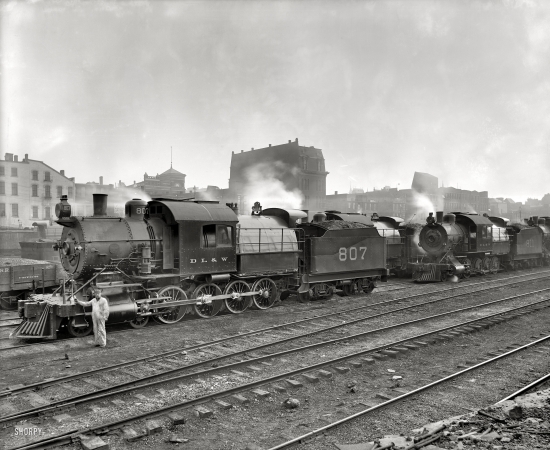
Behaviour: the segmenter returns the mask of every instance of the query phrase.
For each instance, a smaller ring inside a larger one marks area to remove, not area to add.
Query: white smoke
[[[412,191],[413,199],[413,205],[414,209],[409,220],[410,220],[414,215],[418,222],[423,223],[425,219],[429,214],[431,212],[436,214],[436,206],[432,202],[429,197],[414,190]]]
[[[265,162],[254,165],[246,169],[245,174],[246,180],[244,190],[244,194],[246,201],[245,210],[250,210],[251,206],[258,200],[264,208],[275,207],[290,209],[301,209],[303,199],[301,191],[297,188],[288,190],[282,180],[295,180],[299,170],[282,162],[278,161],[274,163]]]

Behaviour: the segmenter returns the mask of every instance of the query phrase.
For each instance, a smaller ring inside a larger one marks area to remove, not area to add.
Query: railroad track
[[[152,375],[139,381],[156,380],[145,385],[136,386],[137,381],[125,383],[126,387],[122,385],[114,386],[100,392],[94,392],[66,399],[52,406],[31,410],[2,418],[2,422],[17,420],[32,414],[60,412],[60,407],[67,407],[71,408],[82,403],[103,400],[112,396],[130,392],[136,389],[143,389],[171,382],[175,382],[221,371],[233,370],[245,364],[265,364],[265,368],[271,365],[268,360],[308,350],[325,347],[358,338],[375,335],[393,329],[432,319],[438,316],[448,315],[448,313],[440,314],[365,332],[285,350],[234,362],[167,379],[158,379],[159,375]],[[393,356],[397,352],[391,349],[416,339],[420,339],[439,333],[468,325],[473,325],[453,334],[458,335],[465,332],[472,332],[481,327],[478,322],[488,324],[492,320],[497,322],[504,319],[496,317],[516,314],[522,310],[527,311],[531,308],[546,307],[550,299],[547,298],[527,305],[523,305],[504,311],[498,311],[485,317],[470,320],[407,337],[398,341],[391,342],[365,350],[363,345],[360,351],[334,359],[315,364],[305,368],[299,367],[276,376],[258,380],[244,385],[239,385],[221,392],[217,392],[146,413],[142,418],[163,413],[175,409],[197,405],[215,397],[231,395],[236,392],[245,391],[255,387],[285,379],[332,364],[332,365],[372,353],[376,357],[385,356]],[[174,368],[161,375],[165,375],[192,368],[197,368],[205,364],[211,364],[222,359],[236,357],[237,353],[221,356],[181,368]],[[456,313],[472,310],[523,297],[533,293],[529,293],[489,302],[482,305],[477,305],[452,311]],[[259,352],[275,344],[271,343],[244,350],[238,353],[249,352]],[[314,334],[306,331],[306,334],[285,339],[284,344],[300,338]],[[139,419],[136,416],[115,423],[119,426]],[[349,323],[332,326],[325,331],[349,325]],[[444,339],[453,338],[452,331],[450,335],[443,335]],[[368,318],[357,319],[357,322],[373,318],[369,316]],[[257,367],[252,371],[260,371],[260,368],[252,365],[247,367]],[[112,428],[114,423],[102,426]],[[539,293],[550,289],[550,288],[537,291]],[[283,342],[279,339],[278,346]]]
[[[14,386],[0,392],[0,397],[31,390],[42,389],[46,387],[99,373],[172,357],[184,352],[198,352],[209,347],[223,345],[235,340],[236,347],[243,347],[239,341],[245,340],[246,345],[250,344],[250,338],[258,340],[263,343],[276,343],[290,341],[294,339],[302,339],[309,335],[336,330],[361,322],[401,312],[407,312],[416,308],[430,305],[464,296],[494,289],[490,286],[475,290],[474,292],[455,293],[454,289],[439,290],[435,293],[452,291],[450,295],[406,306],[357,318],[355,314],[366,310],[370,311],[388,307],[411,301],[416,298],[423,297],[430,294],[417,294],[341,310],[281,324],[226,337],[209,342],[201,342],[195,345],[187,346],[152,356],[143,357],[117,364],[87,371],[83,373],[60,377],[22,386]],[[506,287],[528,282],[545,280],[547,276],[541,278],[517,281],[501,286]],[[19,369],[33,365],[32,361],[26,365],[20,365],[14,368]],[[243,351],[255,351],[254,347],[249,346]],[[290,330],[291,335],[296,335],[289,338],[285,328]],[[273,332],[280,334],[272,336]],[[298,331],[292,328],[299,327]]]
[[[490,353],[485,361],[475,364],[470,363],[470,366],[408,392],[403,393],[387,400],[345,417],[337,421],[316,429],[310,432],[270,447],[268,450],[279,450],[291,447],[295,444],[303,443],[308,441],[315,437],[325,433],[329,430],[340,426],[360,417],[391,405],[408,399],[418,394],[429,390],[456,379],[457,378],[508,357],[517,355],[535,347],[546,351],[550,351],[550,335],[546,334],[542,337],[517,347],[496,356]],[[550,373],[546,376],[515,392],[498,403],[509,400],[521,395],[530,389],[550,379]],[[416,448],[420,448],[433,442],[440,438],[443,428],[439,428],[424,436],[425,442],[418,441]]]
[[[546,277],[544,275],[550,273],[549,269],[532,273],[525,273],[504,278],[494,279],[489,280],[455,284],[450,287],[447,287],[417,294],[412,294],[415,296],[434,295],[440,293],[452,291],[453,292],[459,289],[466,289],[477,286],[495,283],[534,276],[537,277],[524,282],[535,281]],[[43,345],[53,345],[65,341],[86,340],[90,337],[77,338],[69,337],[55,340],[56,341],[43,341],[26,344],[15,344],[17,341],[6,338],[0,338],[0,346],[3,342],[6,347],[0,347],[0,352],[9,350],[26,348]],[[285,314],[292,314],[297,312],[302,313],[308,313],[315,309],[310,306],[296,302],[288,312],[285,304]],[[134,329],[109,331],[109,335],[123,333],[136,333]],[[173,329],[186,326],[188,320],[184,320],[170,326]],[[413,288],[424,288],[432,285],[420,285],[413,283],[408,284],[399,282]],[[138,331],[146,332],[156,326],[166,326],[153,323],[146,328]],[[224,316],[220,316],[210,319],[209,323],[213,324],[218,320],[224,320]],[[263,313],[263,311],[247,311],[248,314]],[[124,326],[122,323],[114,326]],[[387,293],[392,291],[383,291]],[[499,286],[494,287],[499,289]]]

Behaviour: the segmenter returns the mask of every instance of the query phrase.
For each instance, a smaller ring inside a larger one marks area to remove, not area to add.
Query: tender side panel
[[[517,233],[516,235],[514,252],[516,259],[520,259],[534,255],[541,254],[542,250],[542,233],[536,228],[531,228],[527,229],[524,229]]]
[[[385,268],[386,266],[386,247],[384,239],[379,237],[371,237],[360,234],[344,236],[336,236],[336,233],[327,232],[322,238],[311,238],[310,255],[310,273],[314,275],[331,273],[344,275],[349,272],[354,272]]]

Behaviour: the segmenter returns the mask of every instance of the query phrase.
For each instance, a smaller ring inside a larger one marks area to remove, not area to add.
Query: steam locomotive
[[[147,202],[135,198],[125,204],[125,217],[107,216],[107,195],[93,193],[94,215],[87,217],[74,217],[65,195],[56,206],[57,223],[64,227],[61,238],[56,244],[63,267],[71,277],[52,294],[35,294],[17,303],[22,322],[11,335],[18,338],[56,338],[59,330],[64,326],[72,336],[85,336],[91,332],[90,308],[79,305],[74,299],[89,299],[98,287],[111,306],[108,323],[128,322],[134,328],[144,327],[151,318],[160,323],[171,324],[178,322],[190,311],[202,318],[213,317],[224,308],[233,314],[241,313],[248,308],[269,309],[280,295],[281,300],[293,293],[302,300],[327,298],[338,288],[345,295],[371,292],[377,280],[386,281],[388,273],[386,266],[387,251],[386,240],[374,226],[346,220],[330,220],[322,213],[316,215],[311,222],[300,223],[307,217],[304,211],[274,208],[263,209],[259,203],[254,204],[251,216],[237,215],[236,205],[205,201],[157,199]]]
[[[500,270],[513,270],[550,264],[550,217],[534,217],[525,220],[525,224],[511,223],[507,218],[469,213],[456,212],[444,215],[437,211],[437,216],[429,215],[419,237],[419,245],[426,251],[426,256],[423,260],[410,263],[413,281],[444,281],[450,276],[456,276],[467,279],[471,274],[495,273]]]

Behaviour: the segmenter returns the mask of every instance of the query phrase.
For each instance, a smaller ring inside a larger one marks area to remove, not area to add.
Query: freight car
[[[65,227],[57,246],[64,269],[73,277],[52,295],[38,295],[19,302],[19,311],[23,321],[11,336],[22,338],[56,338],[58,330],[64,325],[72,336],[84,336],[91,332],[90,311],[74,302],[75,298],[88,299],[96,288],[101,288],[110,305],[109,323],[127,322],[136,329],[145,326],[151,318],[165,324],[177,323],[190,311],[203,318],[213,317],[225,307],[230,313],[241,313],[248,308],[267,309],[273,305],[279,294],[282,298],[296,292],[302,297],[323,298],[339,286],[351,294],[361,291],[369,292],[377,279],[385,281],[387,276],[384,238],[373,227],[344,222],[337,225],[326,223],[298,223],[307,216],[303,211],[274,208],[263,210],[257,202],[250,216],[238,216],[233,205],[222,205],[217,202],[158,199],[148,202],[133,200],[126,204],[124,217],[107,216],[107,195],[94,193],[94,215],[89,217],[73,217],[66,197],[56,206],[57,223]]]
[[[548,264],[549,259],[543,248],[543,232],[540,227],[521,224],[510,224],[508,219],[472,213],[457,212],[444,215],[438,211],[435,218],[431,212],[420,234],[419,245],[426,251],[427,256],[424,260],[411,263],[414,281],[444,281],[450,276],[466,278],[473,274],[495,273],[502,269],[514,269]]]
[[[57,286],[60,278],[62,277],[62,271],[60,267],[54,263],[15,257],[2,257],[0,260],[0,309],[13,310],[17,309],[18,299],[25,299],[31,294],[38,292],[51,292],[51,288]]]

